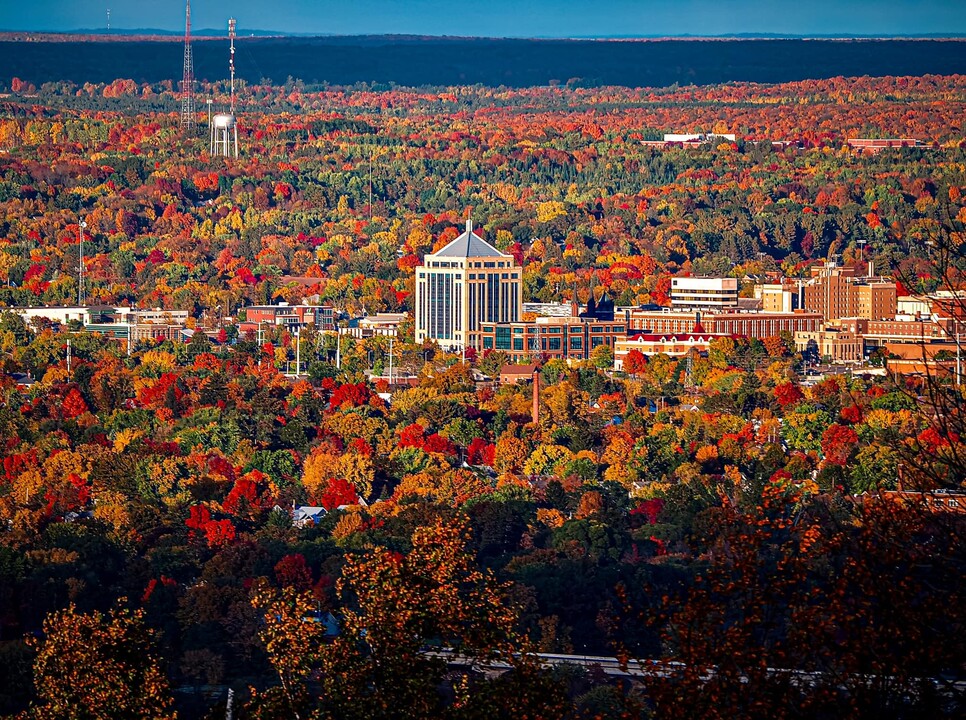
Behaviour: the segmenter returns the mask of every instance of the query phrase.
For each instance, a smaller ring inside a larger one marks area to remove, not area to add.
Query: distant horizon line
[[[338,33],[278,31],[253,28],[239,28],[237,32],[238,37],[281,38],[380,38],[474,39],[487,40],[502,39],[525,40],[672,40],[676,39],[699,40],[741,40],[754,39],[777,40],[883,40],[894,39],[951,40],[966,39],[966,32],[936,33],[795,33],[755,32],[712,34],[678,33],[571,35],[470,35],[419,33]],[[0,35],[56,35],[60,36],[89,35],[112,37],[145,36],[160,36],[175,39],[183,37],[183,30],[169,30],[157,28],[100,28],[81,28],[69,30],[46,30],[0,29]],[[227,38],[227,29],[201,28],[192,32],[193,39]]]

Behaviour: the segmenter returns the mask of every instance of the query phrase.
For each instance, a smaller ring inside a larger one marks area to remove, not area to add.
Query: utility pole
[[[296,370],[295,375],[297,379],[300,374],[300,328],[297,328],[295,333],[296,339]]]
[[[393,342],[394,338],[390,337],[389,360],[389,384],[391,388],[393,381]]]
[[[68,377],[71,373],[72,355],[71,341],[68,337],[66,344],[66,358]]]
[[[959,323],[960,322],[957,317],[955,321],[956,325],[956,330],[955,334],[956,338],[956,385],[957,387],[961,385],[962,377],[961,346],[961,335]]]
[[[84,234],[87,224],[84,220],[79,223],[79,231],[78,235],[79,245],[78,287],[78,306],[83,308],[84,302],[84,252],[83,248]]]

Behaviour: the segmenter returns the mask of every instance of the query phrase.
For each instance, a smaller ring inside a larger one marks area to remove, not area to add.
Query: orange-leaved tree
[[[373,547],[365,554],[349,556],[337,589],[342,603],[338,635],[326,645],[313,613],[312,597],[287,589],[281,594],[260,593],[253,602],[264,611],[265,629],[261,635],[282,684],[281,691],[262,693],[249,706],[258,717],[268,717],[289,702],[288,712],[301,718],[311,711],[324,718],[376,718],[479,717],[496,712],[508,717],[559,717],[564,711],[562,692],[539,669],[516,630],[517,614],[507,601],[507,587],[497,582],[489,571],[481,570],[467,547],[469,532],[465,519],[445,524],[441,521],[414,530],[411,551],[405,555],[384,547]],[[472,681],[468,672],[449,672],[439,652],[445,650],[479,664],[499,663],[510,670],[496,681]],[[317,678],[320,690],[314,698],[306,679]],[[449,692],[439,691],[448,682]]]
[[[44,620],[42,638],[28,640],[37,650],[33,673],[39,701],[28,712],[27,717],[43,720],[106,720],[113,718],[175,719],[173,704],[167,680],[151,650],[154,640],[153,635],[144,622],[142,610],[132,611],[119,606],[105,615],[99,612],[79,613],[72,604],[67,609],[53,613]]]

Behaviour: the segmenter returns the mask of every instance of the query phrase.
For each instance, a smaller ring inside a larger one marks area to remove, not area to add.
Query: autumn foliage
[[[904,292],[922,296],[964,276],[931,266],[930,241],[961,248],[966,216],[961,119],[966,108],[966,77],[834,78],[770,85],[739,83],[709,87],[392,88],[249,84],[239,100],[241,158],[226,164],[179,128],[172,83],[13,84],[0,109],[0,307],[76,303],[78,240],[83,229],[87,303],[188,312],[192,339],[157,328],[127,347],[104,333],[0,313],[0,715],[50,717],[171,717],[170,682],[182,717],[221,717],[225,702],[188,689],[233,687],[236,712],[259,718],[488,717],[958,717],[963,703],[943,682],[963,679],[963,530],[959,511],[964,474],[963,396],[953,382],[858,372],[815,377],[790,336],[716,338],[707,352],[678,357],[629,352],[619,373],[606,345],[568,363],[531,351],[542,381],[536,423],[530,387],[492,383],[515,350],[458,353],[414,340],[415,269],[427,253],[458,236],[470,214],[480,235],[520,263],[526,302],[587,302],[605,291],[619,306],[669,305],[673,277],[727,274],[748,290],[760,278],[808,277],[814,262],[833,256],[857,274],[874,267],[904,277]],[[331,306],[338,323],[379,312],[410,312],[394,338],[281,326],[246,324],[246,305],[304,301]],[[629,683],[588,668],[548,669],[533,651],[651,660],[659,671]],[[681,130],[736,132],[737,142],[662,147],[649,142]],[[861,135],[918,137],[923,146],[862,154],[844,142]],[[445,662],[444,649],[460,651],[471,665]],[[482,677],[471,666],[506,672]]]

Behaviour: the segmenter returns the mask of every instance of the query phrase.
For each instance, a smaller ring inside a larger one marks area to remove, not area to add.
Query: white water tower
[[[232,17],[229,21],[230,55],[230,107],[228,112],[215,114],[212,118],[210,127],[211,139],[210,152],[212,156],[229,157],[238,157],[237,123],[235,113],[234,76],[235,72],[234,61],[234,41],[236,34],[236,21]]]
[[[211,128],[211,156],[238,157],[237,125],[234,113],[220,113],[213,116]]]

